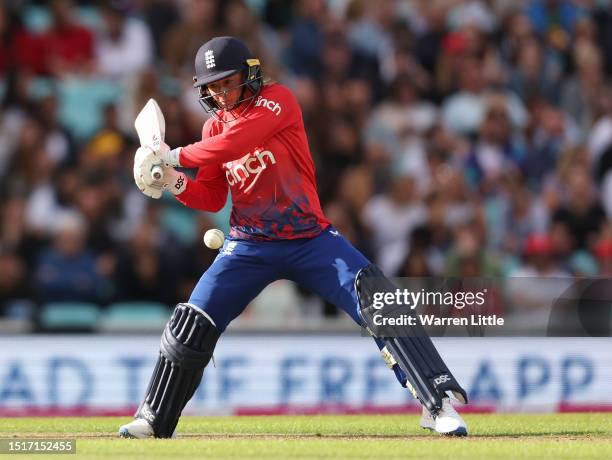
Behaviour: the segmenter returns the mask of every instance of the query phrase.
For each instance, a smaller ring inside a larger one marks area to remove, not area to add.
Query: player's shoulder
[[[257,99],[260,105],[262,104],[262,100],[273,101],[282,105],[286,105],[290,106],[297,104],[297,100],[291,90],[285,86],[276,82],[264,84],[260,94]]]
[[[202,137],[204,138],[214,136],[220,133],[221,131],[218,120],[214,116],[210,116],[204,123],[202,131]]]
[[[261,94],[270,94],[279,95],[292,96],[292,92],[284,85],[277,82],[273,81],[264,84],[262,88]]]

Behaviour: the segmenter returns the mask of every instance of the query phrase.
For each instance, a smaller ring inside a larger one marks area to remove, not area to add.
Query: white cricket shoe
[[[136,418],[129,423],[120,427],[119,432],[119,436],[125,438],[131,438],[142,439],[153,438],[155,437],[153,428],[151,426],[145,419],[140,418]],[[171,438],[176,438],[176,429],[172,434]]]
[[[420,421],[420,425],[422,428],[437,432],[437,433],[450,436],[467,436],[467,425],[451,404],[450,399],[446,397],[442,399],[442,408],[438,415],[435,418],[424,406]]]
[[[120,427],[119,432],[119,436],[125,438],[135,438],[140,439],[153,438],[155,437],[153,429],[149,423],[145,419],[137,418],[129,423]],[[173,433],[171,438],[176,438],[176,429]]]

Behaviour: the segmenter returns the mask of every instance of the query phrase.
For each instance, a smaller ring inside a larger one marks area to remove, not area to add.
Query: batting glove
[[[172,149],[163,141],[159,150],[154,152],[155,156],[156,156],[165,164],[172,167],[181,167],[179,159],[182,147]]]
[[[155,199],[159,199],[164,190],[168,190],[175,195],[182,193],[187,187],[187,177],[170,166],[161,161],[160,157],[147,147],[140,147],[136,152],[134,162],[134,166],[133,170],[135,183],[143,194]],[[152,177],[152,167],[157,166],[162,167],[163,177],[157,180]]]

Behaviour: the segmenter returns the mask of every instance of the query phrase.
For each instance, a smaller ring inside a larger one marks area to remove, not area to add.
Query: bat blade
[[[138,135],[141,146],[145,146],[150,148],[154,151],[158,151],[165,137],[165,120],[162,112],[159,106],[152,97],[145,105],[136,118],[134,124],[136,130]],[[159,166],[153,166],[151,173],[154,180],[161,180],[163,177],[163,169]]]
[[[159,106],[155,100],[151,98],[145,105],[136,118],[134,125],[138,135],[141,146],[147,146],[151,148],[155,151],[159,150],[164,139],[165,135],[165,120],[162,112]]]

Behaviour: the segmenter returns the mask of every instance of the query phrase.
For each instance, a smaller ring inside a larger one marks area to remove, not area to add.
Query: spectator
[[[415,55],[426,72],[430,75],[434,75],[436,68],[438,58],[441,52],[442,43],[445,32],[446,22],[446,5],[442,2],[433,2],[419,5],[422,9],[418,14],[410,15],[416,24],[411,23],[411,30],[415,33],[414,50]]]
[[[395,11],[396,4],[395,0],[383,0],[375,3],[357,1],[353,4],[348,27],[348,38],[352,48],[364,55],[377,60],[383,79],[389,81],[395,76],[390,59],[394,54],[394,44],[391,31],[396,20]]]
[[[580,135],[581,141],[585,138],[588,130],[593,124],[595,115],[594,110],[596,99],[601,93],[604,81],[602,58],[595,45],[590,43],[583,43],[574,47],[574,60],[576,67],[576,74],[567,80],[563,89],[562,100],[562,108],[567,113],[577,122],[581,131]]]
[[[398,276],[403,277],[438,276],[441,275],[444,269],[444,253],[435,245],[433,229],[426,223],[414,228],[410,235],[409,245],[410,250],[406,257],[400,266]]]
[[[8,4],[4,3],[0,5],[0,76],[17,71],[24,71],[30,73],[39,74],[44,71],[44,51],[41,45],[41,41],[24,27],[20,16],[16,11],[12,10]]]
[[[501,218],[498,226],[502,229],[503,239],[503,248],[506,252],[519,255],[528,237],[533,234],[544,234],[548,229],[550,218],[548,210],[542,201],[535,196],[524,184],[516,183],[507,191],[510,197],[509,204]],[[550,231],[554,246],[561,238],[556,238],[559,233],[552,229]],[[563,245],[563,252],[568,249]],[[492,224],[490,228],[496,226]]]
[[[116,273],[117,299],[122,301],[137,300],[147,300],[171,304],[177,300],[177,273],[169,262],[166,254],[163,253],[160,247],[159,228],[152,221],[143,221],[135,231],[131,239],[121,252]]]
[[[519,61],[519,55],[524,46],[530,42],[537,41],[537,36],[529,17],[519,10],[512,10],[505,18],[501,29],[499,50],[502,60],[506,63],[516,65]]]
[[[176,248],[178,262],[175,264],[179,273],[178,275],[177,298],[188,298],[194,285],[199,279],[204,271],[214,262],[217,252],[210,249],[203,245],[201,237],[208,230],[215,227],[214,223],[205,213],[198,216],[196,236],[192,242],[184,247],[180,247]],[[137,232],[143,231],[139,228]],[[138,298],[138,293],[136,292],[136,298]]]
[[[74,19],[74,6],[72,0],[53,0],[50,5],[52,17],[52,26],[42,35],[42,47],[45,51],[45,69],[48,74],[59,77],[63,77],[73,74],[86,74],[93,70],[94,54],[94,37],[88,29],[76,23]]]
[[[597,3],[592,14],[595,25],[596,38],[595,42],[601,47],[606,73],[608,76],[612,70],[612,12],[607,4],[603,3]]]
[[[142,15],[153,38],[155,49],[155,57],[160,58],[164,40],[169,30],[180,21],[180,15],[176,2],[169,0],[152,0],[143,5]]]
[[[523,164],[523,171],[528,181],[530,187],[534,190],[539,190],[550,178],[563,151],[576,146],[579,141],[579,130],[574,120],[562,111],[541,100],[532,108],[532,130],[528,140],[529,146]]]
[[[510,69],[507,85],[509,90],[513,92],[527,103],[537,98],[543,98],[553,104],[559,103],[560,81],[562,69],[557,61],[547,48],[543,47],[534,37],[525,40],[518,46],[516,59],[509,61],[514,64]]]
[[[224,21],[226,29],[226,34],[237,37],[248,43],[251,50],[261,61],[266,63],[265,67],[267,76],[275,79],[279,77],[279,70],[277,64],[281,54],[279,39],[275,34],[266,34],[262,26],[244,0],[232,0],[225,3],[224,8]]]
[[[529,315],[540,316],[547,315],[551,306],[552,301],[562,295],[565,290],[572,282],[568,277],[569,273],[562,269],[555,256],[551,239],[548,234],[535,234],[529,236],[523,248],[523,255],[524,265],[510,273],[510,277],[507,284],[507,293],[515,310],[523,313],[523,317],[528,319]]]
[[[349,166],[358,164],[360,157],[360,141],[358,132],[347,117],[342,117],[338,116],[325,120],[325,124],[319,128],[323,132],[320,134],[321,142],[318,147],[318,164],[319,168],[318,175],[318,180],[323,196],[328,197],[333,196],[334,191],[342,174]]]
[[[430,271],[426,255],[421,251],[416,250],[411,250],[401,264],[397,275],[400,277],[413,278],[426,278],[432,276],[432,272]]]
[[[482,61],[476,58],[469,58],[462,61],[459,71],[459,91],[445,100],[442,109],[442,116],[445,126],[455,133],[462,135],[473,135],[482,121],[486,110],[487,84],[482,72]],[[526,109],[518,98],[511,93],[506,95],[505,103],[509,118],[513,126],[521,128],[525,125],[527,118]]]
[[[87,227],[85,221],[81,215],[74,211],[67,211],[55,216],[53,228],[53,238],[52,245],[42,251],[35,267],[34,281],[38,299],[42,303],[57,301],[80,301],[99,302],[104,301],[107,294],[105,281],[99,272],[95,254],[86,247]]]
[[[59,118],[59,113],[58,100],[56,94],[49,94],[41,99],[36,106],[37,114],[40,121],[45,132],[44,145],[50,161],[56,166],[74,163],[76,154],[74,140],[68,129],[64,126]]]
[[[588,136],[587,145],[590,163],[597,173],[600,180],[612,165],[612,155],[608,155],[607,160],[601,157],[612,145],[612,87],[608,86],[603,88],[597,97],[599,117],[596,119]]]
[[[570,171],[567,181],[567,199],[555,213],[552,217],[553,222],[559,221],[565,223],[571,230],[571,232],[575,239],[577,248],[591,248],[595,242],[595,238],[601,229],[601,227],[605,220],[605,214],[602,208],[599,200],[592,187],[592,180],[586,168],[578,168]]]
[[[176,75],[185,72],[190,76],[193,71],[193,57],[201,45],[216,35],[222,35],[219,30],[220,4],[219,0],[189,0],[181,4],[181,21],[169,29],[165,36],[161,54],[170,74]]]
[[[454,245],[447,255],[445,276],[462,278],[464,277],[471,278],[481,277],[494,278],[499,277],[501,273],[499,261],[487,250],[483,244],[485,238],[482,226],[478,221],[474,221],[456,228],[455,232]]]
[[[433,128],[437,115],[437,110],[432,104],[419,98],[419,92],[408,75],[399,75],[391,86],[390,97],[373,110],[368,122],[366,135],[370,142],[375,142],[382,145],[386,151],[391,153],[391,158],[395,166],[419,178],[419,185],[422,190],[427,187],[425,182],[429,180],[429,171],[427,170],[425,136],[428,131]]]
[[[365,207],[372,197],[373,193],[373,178],[371,173],[364,165],[360,165],[349,168],[343,172],[336,190],[336,199],[351,212],[361,218]]]
[[[512,137],[512,129],[506,102],[503,97],[490,98],[483,120],[480,125],[478,136],[466,160],[465,169],[472,186],[479,186],[483,192],[495,187],[503,175],[518,171],[524,155],[523,147]]]
[[[104,26],[103,32],[98,38],[96,46],[96,55],[98,70],[101,75],[114,78],[132,77],[150,65],[154,54],[154,45],[150,30],[142,20],[129,16],[129,11],[124,3],[120,0],[114,0],[104,4],[103,10]]]
[[[395,273],[408,252],[408,237],[414,228],[426,222],[426,209],[421,202],[414,178],[410,176],[399,176],[394,178],[388,193],[375,196],[369,201],[364,209],[363,219],[365,224],[372,232],[374,246],[376,253],[375,259],[384,272]]]
[[[28,273],[28,281],[31,277],[30,274],[35,261],[43,245],[46,244],[47,234],[37,235],[28,230],[26,223],[26,202],[24,198],[18,195],[8,197],[6,200],[0,202],[0,248],[5,249],[8,254],[13,254],[20,259]]]
[[[320,76],[322,64],[320,58],[323,49],[324,33],[321,22],[325,15],[325,2],[322,0],[300,0],[297,4],[296,8],[297,12],[290,31],[291,37],[288,52],[289,65],[292,72],[298,76],[308,77],[315,80]]]
[[[536,0],[527,3],[525,11],[537,33],[549,43],[551,47],[561,52],[565,51],[569,47],[576,22],[582,15],[581,8],[576,3],[569,0],[550,1],[548,0]]]
[[[21,300],[31,298],[31,289],[28,284],[27,271],[23,260],[14,251],[0,247],[0,316],[10,316],[12,313],[12,308]]]

